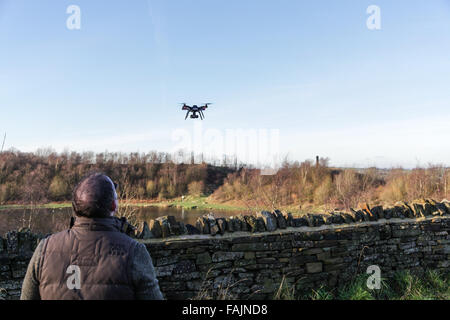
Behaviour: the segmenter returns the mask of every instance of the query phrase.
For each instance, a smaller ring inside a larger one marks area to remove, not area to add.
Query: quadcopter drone
[[[187,110],[186,116],[185,119],[186,120],[189,115],[189,113],[193,113],[190,116],[190,118],[195,119],[200,117],[200,118],[202,121],[205,117],[203,113],[204,109],[205,111],[211,103],[207,103],[202,106],[193,105],[192,107],[187,105],[184,103],[182,103],[182,110]]]

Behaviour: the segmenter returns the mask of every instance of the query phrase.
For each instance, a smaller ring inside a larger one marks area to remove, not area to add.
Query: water
[[[30,228],[33,232],[46,234],[61,231],[68,228],[72,212],[72,208],[62,208],[58,209],[22,209],[0,210],[0,235],[2,236],[8,231],[13,230],[17,230],[23,227]],[[213,212],[210,210],[187,209],[175,208],[170,208],[152,207],[136,207],[136,216],[139,221],[148,221],[161,216],[170,215],[175,216],[176,220],[189,224],[195,225],[196,219],[206,213]],[[215,217],[224,217],[247,213],[240,211],[223,211],[213,210]]]

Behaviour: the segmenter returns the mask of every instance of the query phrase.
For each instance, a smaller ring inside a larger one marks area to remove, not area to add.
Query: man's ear
[[[113,201],[111,205],[111,212],[115,212],[116,208],[116,201]]]

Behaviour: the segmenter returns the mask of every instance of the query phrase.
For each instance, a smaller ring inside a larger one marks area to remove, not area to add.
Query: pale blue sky
[[[177,131],[193,132],[194,119],[185,120],[178,103],[214,102],[203,121],[203,130],[214,129],[224,134],[226,130],[249,129],[278,129],[280,133],[279,153],[295,160],[311,159],[317,154],[331,159],[331,164],[338,166],[406,166],[425,165],[430,162],[450,165],[450,57],[450,0],[416,1],[343,0],[339,1],[186,0],[158,1],[42,0],[0,0],[0,133],[7,132],[6,148],[14,147],[25,152],[50,146],[57,150],[130,151],[172,151],[176,145],[172,135]],[[72,3],[81,8],[81,30],[66,29],[67,8]],[[366,8],[373,4],[381,7],[381,30],[368,30]]]

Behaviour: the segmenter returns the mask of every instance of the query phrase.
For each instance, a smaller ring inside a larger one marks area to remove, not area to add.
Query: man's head
[[[113,216],[117,212],[118,206],[118,202],[116,190],[116,184],[107,176],[101,173],[92,173],[81,180],[74,190],[73,195],[73,200],[72,204],[74,211],[77,216],[82,216],[92,218],[101,218]]]

